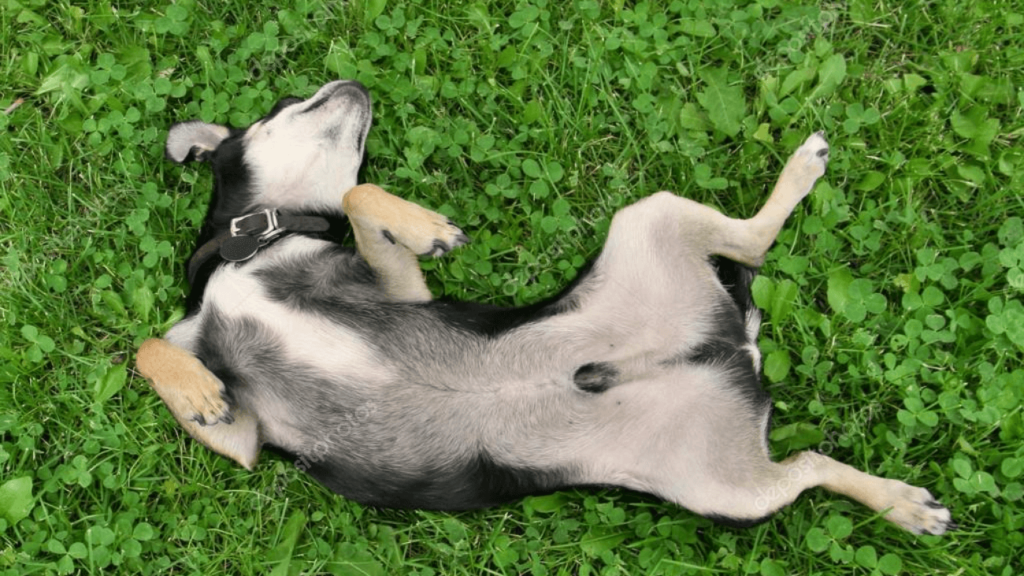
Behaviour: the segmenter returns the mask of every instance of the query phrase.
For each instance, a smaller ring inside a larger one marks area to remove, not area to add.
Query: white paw
[[[823,175],[828,162],[829,148],[823,132],[818,132],[811,135],[793,154],[787,162],[780,176],[776,190],[781,196],[794,205],[811,191],[817,179]]]
[[[825,139],[823,130],[810,135],[801,146],[795,152],[791,160],[797,167],[801,168],[815,179],[823,175],[829,158],[829,145]]]
[[[884,518],[915,534],[926,534],[939,535],[957,527],[952,521],[950,512],[932,496],[928,490],[908,485],[900,481],[890,480],[889,495],[891,509]]]

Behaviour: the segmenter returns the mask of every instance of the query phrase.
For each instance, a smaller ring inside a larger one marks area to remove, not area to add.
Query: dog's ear
[[[205,161],[212,152],[230,135],[231,131],[228,127],[194,120],[172,125],[169,131],[165,150],[167,158],[177,163],[186,163],[192,161]]]

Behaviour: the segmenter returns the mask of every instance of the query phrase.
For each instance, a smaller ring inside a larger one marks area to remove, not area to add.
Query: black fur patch
[[[361,333],[370,342],[389,339],[383,346],[391,348],[401,345],[401,340],[410,340],[410,347],[419,346],[417,326],[424,325],[435,327],[439,324],[448,326],[456,332],[493,337],[524,325],[576,309],[577,303],[571,292],[587,274],[583,271],[573,283],[557,296],[528,306],[513,308],[470,302],[435,300],[423,303],[397,304],[386,300],[376,285],[372,270],[348,248],[338,248],[335,253],[317,255],[308,259],[297,259],[266,267],[258,275],[270,298],[306,312],[317,314]]]
[[[719,281],[728,292],[738,309],[740,318],[746,318],[749,311],[756,308],[750,291],[750,286],[757,273],[757,269],[743,265],[723,257],[713,257],[712,262],[715,268]]]
[[[329,460],[312,463],[307,472],[330,489],[362,504],[391,508],[438,510],[465,510],[489,507],[526,496],[551,492],[568,484],[570,477],[567,470],[545,470],[511,467],[498,462],[486,452],[481,452],[467,460],[414,471],[406,469],[369,469],[370,462],[355,466],[338,466],[336,462]]]
[[[753,367],[753,359],[745,347],[756,342],[751,342],[747,333],[746,320],[749,313],[756,313],[749,287],[756,274],[756,270],[721,257],[712,260],[720,282],[730,296],[729,300],[720,302],[713,311],[713,332],[696,347],[685,353],[685,361],[694,364],[704,364],[725,365],[735,369],[744,365]]]
[[[518,468],[505,465],[498,462],[485,452],[480,452],[467,468],[466,475],[475,481],[477,506],[482,502],[487,506],[530,495],[550,492],[567,485],[570,479],[569,470],[544,470],[529,468]],[[460,502],[456,507],[464,507]]]
[[[301,114],[305,114],[313,111],[323,106],[330,99],[330,95],[319,98],[299,113]]]
[[[345,325],[349,324],[342,320],[351,312],[350,307],[361,301],[371,302],[382,299],[372,269],[362,258],[357,255],[354,249],[336,244],[325,245],[322,250],[267,266],[256,274],[270,298],[298,309],[322,314]]]
[[[691,364],[724,366],[734,369],[741,369],[748,365],[752,369],[753,359],[745,348],[749,344],[757,344],[748,340],[746,321],[749,314],[756,312],[749,287],[756,274],[756,270],[721,257],[714,257],[711,262],[722,285],[729,295],[729,299],[719,303],[713,311],[712,331],[703,342],[691,349],[664,360],[663,364],[669,366],[685,363]]]
[[[583,391],[591,393],[598,393],[606,391],[617,383],[619,376],[618,370],[609,363],[601,362],[585,364],[578,369],[573,376],[574,384]]]
[[[749,344],[756,346],[757,341],[750,341],[745,320],[752,314],[760,314],[755,305],[749,288],[758,270],[719,256],[713,261],[719,280],[730,296],[730,301],[717,310],[715,316],[716,331],[713,337],[696,349],[690,352],[690,360],[725,366],[729,380],[741,392],[756,414],[772,408],[771,398],[761,385],[761,374],[755,370],[750,352],[744,347]],[[754,520],[742,520],[715,518],[720,522],[735,526],[750,526],[765,521],[766,517]],[[766,439],[770,426],[770,421],[764,432]]]
[[[426,304],[452,326],[490,337],[494,337],[508,331],[533,322],[537,322],[556,315],[573,311],[578,309],[579,303],[574,293],[579,286],[588,279],[593,272],[593,261],[580,270],[576,278],[557,295],[533,304],[512,308],[483,304],[439,300]]]
[[[714,328],[696,347],[668,358],[661,363],[666,366],[672,366],[682,364],[713,365],[725,367],[730,371],[747,369],[753,372],[753,359],[745,346],[748,344],[744,321],[737,307],[731,302],[722,302],[713,312],[712,324]]]
[[[752,362],[750,355],[740,347],[743,343],[738,344],[727,335],[723,338],[716,334],[714,338],[709,339],[687,353],[685,359],[687,363],[703,365],[712,364],[723,365],[738,361],[743,362]],[[730,325],[735,323],[727,321],[723,324]]]

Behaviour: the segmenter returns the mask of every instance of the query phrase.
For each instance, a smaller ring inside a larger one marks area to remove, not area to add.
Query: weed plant
[[[979,0],[843,0],[818,3],[781,0],[513,0],[211,1],[0,0],[0,455],[0,574],[385,574],[448,575],[914,574],[1021,575],[1024,447],[1024,199],[1024,120],[1024,10],[1019,3]],[[183,315],[184,265],[205,210],[212,179],[204,166],[176,167],[163,160],[162,144],[171,122],[193,118],[242,126],[256,120],[282,95],[309,96],[323,81],[358,78],[373,94],[375,115],[364,179],[445,213],[472,235],[474,243],[424,266],[436,295],[511,305],[556,294],[599,250],[614,210],[655,191],[669,189],[739,216],[751,216],[764,200],[785,158],[810,131],[827,130],[833,151],[827,175],[787,223],[754,286],[756,302],[768,312],[761,336],[766,384],[775,400],[774,454],[813,447],[867,471],[927,487],[951,509],[961,528],[943,537],[910,536],[849,501],[813,490],[760,527],[731,530],[644,495],[615,490],[565,491],[483,511],[456,514],[369,509],[326,492],[281,457],[266,454],[255,472],[243,470],[189,440],[133,368],[133,352],[145,338],[159,335]]]

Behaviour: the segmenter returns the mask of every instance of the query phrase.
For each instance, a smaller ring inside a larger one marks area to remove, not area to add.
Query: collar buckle
[[[266,209],[259,212],[244,215],[231,220],[229,235],[221,240],[218,244],[221,257],[228,261],[235,262],[245,261],[254,256],[260,248],[270,243],[273,239],[286,231],[278,223],[278,214],[276,210]]]
[[[187,272],[190,285],[194,284],[196,276],[201,266],[218,253],[223,260],[231,262],[241,262],[253,257],[261,248],[272,242],[278,237],[291,232],[323,232],[329,230],[330,222],[321,216],[304,216],[281,212],[275,209],[266,209],[231,219],[228,231],[222,233],[196,249],[188,263]]]
[[[264,209],[264,210],[232,219],[230,225],[230,237],[247,236],[255,237],[259,241],[260,245],[264,245],[285,231],[278,226],[278,212],[274,209]]]

